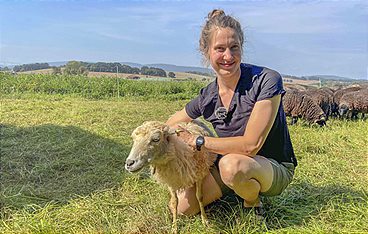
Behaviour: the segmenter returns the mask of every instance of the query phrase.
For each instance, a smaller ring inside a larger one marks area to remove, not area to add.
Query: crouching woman
[[[201,90],[199,96],[188,103],[184,109],[174,114],[166,123],[171,126],[175,126],[180,122],[188,122],[201,116],[213,125],[218,137],[206,137],[192,135],[188,132],[181,132],[180,137],[191,146],[199,150],[204,147],[208,150],[218,154],[217,160],[213,169],[203,182],[203,201],[206,206],[230,192],[234,192],[244,199],[244,207],[248,208],[255,207],[257,212],[262,212],[262,205],[258,196],[274,196],[280,194],[292,180],[297,163],[292,146],[281,101],[284,91],[280,74],[270,69],[241,62],[244,38],[240,23],[232,17],[227,15],[221,10],[213,10],[209,14],[202,30],[200,41],[200,50],[215,72],[217,79]],[[199,208],[195,193],[195,188],[193,187],[178,193],[179,200],[178,213],[189,215],[199,213]]]

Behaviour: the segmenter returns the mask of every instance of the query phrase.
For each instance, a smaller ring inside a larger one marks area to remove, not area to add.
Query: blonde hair
[[[200,38],[199,43],[199,49],[203,57],[203,62],[208,65],[209,59],[209,49],[211,37],[214,29],[225,28],[229,28],[233,29],[236,33],[238,37],[240,43],[241,51],[243,51],[244,37],[243,31],[241,26],[239,22],[234,18],[232,16],[226,15],[224,11],[220,9],[214,9],[208,14],[207,19],[202,29]]]

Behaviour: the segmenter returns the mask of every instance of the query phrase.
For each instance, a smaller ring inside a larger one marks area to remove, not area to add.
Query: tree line
[[[17,72],[30,71],[35,70],[46,69],[50,68],[49,64],[47,63],[32,63],[34,64],[29,64],[17,65],[13,67],[13,71]]]
[[[112,63],[102,62],[92,63],[76,61],[69,61],[66,65],[60,66],[51,66],[47,63],[38,63],[18,65],[14,66],[13,71],[18,72],[28,71],[53,68],[53,74],[60,74],[64,73],[70,75],[86,75],[90,72],[100,72],[123,73],[136,74],[156,76],[167,77],[166,71],[162,69],[153,67],[143,66],[140,70],[140,68],[133,67],[116,62]],[[170,71],[169,77],[175,78],[175,74]]]

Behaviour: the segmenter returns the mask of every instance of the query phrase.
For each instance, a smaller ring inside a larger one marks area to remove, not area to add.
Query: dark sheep
[[[339,105],[340,104],[340,100],[343,95],[350,92],[354,92],[359,90],[362,88],[358,86],[353,86],[355,87],[350,87],[337,90],[334,94],[334,102]]]
[[[328,93],[332,96],[334,96],[334,94],[336,90],[333,89],[329,87],[323,87],[319,89],[322,90]]]
[[[328,91],[321,89],[316,89],[314,90],[309,90],[305,91],[305,94],[309,96],[317,105],[319,105],[324,112],[326,116],[326,121],[329,115],[330,116],[332,112],[332,110],[335,106],[333,100],[333,95],[328,92]]]
[[[345,116],[351,119],[357,119],[358,117],[358,113],[362,113],[362,119],[367,112],[368,114],[368,89],[361,89],[359,90],[354,92],[350,92],[343,95],[340,100],[339,109],[339,113],[341,117]]]
[[[340,100],[343,95],[348,93],[350,92],[354,92],[359,90],[362,88],[359,86],[352,86],[354,87],[350,87],[337,90],[334,94],[333,99],[334,107],[333,105],[332,115],[338,117],[336,116],[340,116],[339,106],[340,104]]]
[[[316,123],[322,126],[326,125],[325,120],[326,122],[326,116],[322,109],[307,95],[301,92],[295,91],[290,91],[285,93],[282,100],[284,110],[286,115],[292,117],[292,123],[290,124],[295,124],[299,118],[303,118],[311,124]]]

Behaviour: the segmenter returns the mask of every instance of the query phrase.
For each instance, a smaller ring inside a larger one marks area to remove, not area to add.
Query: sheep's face
[[[321,127],[325,126],[326,124],[326,116],[324,113],[320,115],[318,120],[315,121],[315,123],[316,123]]]
[[[342,116],[346,115],[349,109],[347,105],[343,103],[344,104],[340,104],[338,111],[340,116]]]
[[[163,156],[166,148],[168,144],[168,129],[169,129],[166,125],[160,124],[157,122],[150,121],[145,123],[141,126],[135,129],[132,134],[133,144],[132,148],[128,157],[125,163],[125,169],[131,172],[136,172],[148,165],[152,163],[156,163],[165,159],[161,156]]]

